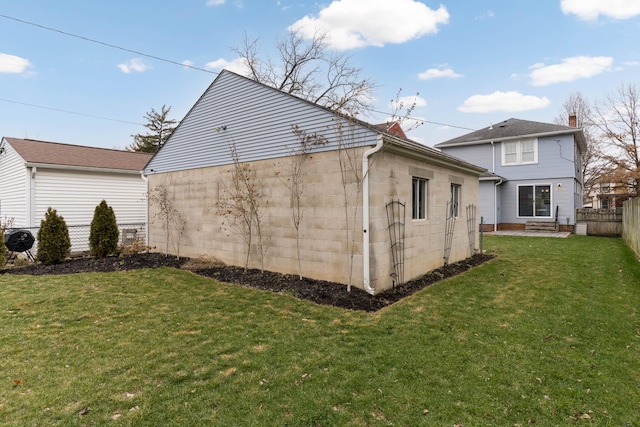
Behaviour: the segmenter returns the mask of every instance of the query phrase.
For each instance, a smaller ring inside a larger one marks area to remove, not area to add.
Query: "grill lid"
[[[31,232],[27,230],[16,230],[6,234],[4,240],[4,244],[10,251],[15,252],[24,252],[32,248],[35,241],[35,239]]]

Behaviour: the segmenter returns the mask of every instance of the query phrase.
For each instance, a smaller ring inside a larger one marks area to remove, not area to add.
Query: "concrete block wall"
[[[450,169],[383,151],[371,162],[370,181],[371,284],[379,292],[391,287],[392,260],[385,204],[392,200],[399,200],[406,204],[405,281],[443,265],[445,218],[446,204],[450,197],[451,175],[464,181],[462,188],[461,215],[456,225],[450,263],[469,257],[469,244],[464,207],[470,203],[478,204],[478,177],[455,172]],[[300,226],[300,249],[303,276],[362,287],[362,196],[354,179],[343,187],[337,151],[309,155],[302,169],[304,186],[301,201],[303,216]],[[178,248],[181,255],[190,257],[213,256],[230,265],[244,266],[246,246],[229,218],[222,215],[218,206],[228,195],[233,183],[233,165],[227,165],[148,176],[151,192],[157,186],[166,185],[175,208],[187,222]],[[290,192],[287,185],[290,158],[251,162],[255,182],[260,186],[264,238],[270,239],[265,260],[265,270],[298,275],[296,233],[293,224]],[[428,218],[422,221],[411,221],[411,173],[416,167],[432,172],[428,187]],[[164,252],[166,248],[166,234],[157,216],[157,206],[149,206],[149,244]],[[251,250],[249,268],[260,268],[257,239],[254,234]],[[363,148],[353,150],[351,156],[359,160],[354,164],[360,168]],[[178,249],[174,238],[169,245],[169,253],[176,254]],[[345,214],[345,187],[347,191],[348,206]]]
[[[349,206],[349,231],[347,235],[344,202],[345,198],[337,152],[325,152],[309,156],[303,167],[304,190],[301,199],[303,215],[300,227],[300,240],[302,264],[302,274],[307,277],[362,286],[361,204],[362,200],[354,184],[347,184],[347,195]],[[246,247],[231,218],[222,216],[218,205],[229,196],[233,181],[234,165],[230,165],[148,176],[150,190],[160,185],[167,185],[176,208],[186,220],[186,227],[181,240],[180,253],[186,257],[213,256],[228,264],[244,266]],[[260,186],[263,229],[264,237],[270,239],[265,260],[265,270],[298,275],[298,266],[295,229],[293,223],[290,192],[286,182],[289,169],[289,158],[281,158],[250,163],[255,181]],[[166,237],[160,221],[156,219],[150,222],[150,243],[158,249],[164,251],[166,247]],[[249,268],[260,268],[257,239],[254,234],[252,245]],[[353,245],[354,251],[353,267],[349,269],[350,249]],[[157,215],[157,206],[150,205],[150,219]],[[176,246],[170,241],[169,253],[176,254]],[[355,235],[356,245],[351,243]]]

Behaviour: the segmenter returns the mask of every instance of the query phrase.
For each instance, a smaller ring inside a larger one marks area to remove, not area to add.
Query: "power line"
[[[0,13],[0,17],[3,18],[49,31],[97,44],[131,53],[164,62],[216,75],[220,73],[206,69],[186,64],[154,55],[148,54],[135,50],[104,42],[68,32],[39,24],[21,19],[6,15]],[[29,106],[85,116],[132,124],[141,125],[138,123],[130,122],[85,114],[76,112],[24,103],[4,99],[0,99],[2,101]],[[408,116],[399,116],[403,118],[417,121],[423,123],[427,123],[435,125],[444,126],[460,129],[473,131],[478,130],[465,127],[432,121],[412,118]],[[379,111],[372,109],[370,111],[388,115],[392,113]]]
[[[0,13],[0,17],[21,23],[68,36],[112,48],[124,51],[138,55],[184,67],[212,74],[218,74],[220,73],[209,70],[168,59],[134,50],[82,36],[42,25],[28,21],[6,15]]]
[[[422,124],[426,123],[436,125],[450,127],[460,129],[474,131],[478,129],[474,129],[455,125],[431,121],[423,119],[420,119],[405,115],[404,116],[396,115],[396,117],[409,120],[413,120]],[[384,112],[373,109],[370,110],[374,112],[387,115],[393,115],[388,112]]]
[[[2,98],[0,98],[0,101],[15,104],[21,105],[43,109],[47,110],[60,112],[77,115],[99,119],[135,125],[144,126],[144,124],[117,119],[94,115],[66,110],[50,107],[33,104],[16,101]]]

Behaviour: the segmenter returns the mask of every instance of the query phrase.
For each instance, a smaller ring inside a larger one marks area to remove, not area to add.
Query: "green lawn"
[[[0,276],[0,424],[20,426],[64,425],[237,426],[421,426],[507,426],[640,425],[640,265],[621,239],[574,236],[567,239],[485,236],[485,249],[498,255],[496,259],[453,279],[443,281],[377,313],[354,312],[322,306],[281,295],[222,284],[187,272],[169,269],[63,276]]]

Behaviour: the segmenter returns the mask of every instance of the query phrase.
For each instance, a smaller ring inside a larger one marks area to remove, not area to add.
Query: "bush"
[[[93,219],[91,223],[90,230],[89,244],[91,255],[97,258],[103,258],[116,252],[118,243],[119,233],[115,214],[112,208],[111,208],[104,199],[95,209]]]
[[[45,218],[41,221],[40,228],[37,235],[38,243],[38,247],[36,259],[42,264],[49,265],[61,263],[67,256],[71,246],[68,228],[63,217],[58,215],[56,210],[49,207],[45,215]]]

